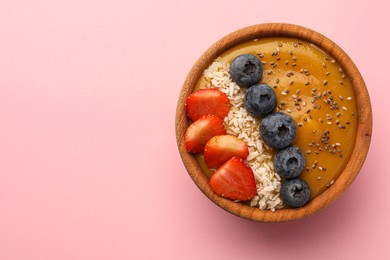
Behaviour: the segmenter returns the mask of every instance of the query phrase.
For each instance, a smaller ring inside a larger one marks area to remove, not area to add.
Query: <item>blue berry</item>
[[[285,204],[289,206],[289,207],[296,208],[304,206],[310,199],[311,195],[310,189],[308,185],[305,181],[298,178],[293,178],[295,179],[287,179],[282,183],[280,191],[281,196]]]
[[[297,146],[290,146],[280,150],[276,154],[274,162],[275,170],[279,175],[281,177],[291,179],[289,178],[294,178],[299,176],[305,168],[306,162],[305,156]]]
[[[265,84],[258,84],[250,87],[246,92],[244,98],[244,105],[246,110],[253,115],[263,117],[272,112],[276,108],[277,102],[276,96],[272,88]]]
[[[286,147],[292,145],[295,140],[297,132],[295,123],[292,117],[284,113],[280,112],[275,112],[277,113],[272,113],[264,117],[260,125],[260,133],[262,138],[266,145],[272,148],[277,149],[281,149]]]
[[[232,62],[230,66],[230,73],[233,80],[241,87],[249,87],[255,84],[259,83],[262,76],[263,70],[262,65],[259,59],[255,56],[251,54],[243,54],[236,57]]]

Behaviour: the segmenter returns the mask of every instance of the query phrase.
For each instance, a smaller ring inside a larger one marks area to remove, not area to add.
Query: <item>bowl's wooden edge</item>
[[[307,28],[291,24],[273,23],[250,26],[236,31],[226,36],[211,46],[197,61],[189,73],[183,85],[178,101],[176,113],[176,135],[178,148],[184,164],[189,174],[195,183],[204,194],[212,201],[222,208],[233,214],[250,220],[264,222],[284,222],[299,219],[315,213],[329,205],[348,188],[348,187],[356,178],[363,164],[369,149],[372,131],[372,110],[369,95],[364,81],[360,73],[355,65],[348,55],[336,44],[332,41],[319,33]],[[258,38],[270,37],[273,36],[282,36],[298,38],[312,43],[316,45],[327,52],[337,60],[352,81],[358,106],[358,127],[356,141],[353,153],[344,171],[331,187],[325,191],[320,195],[308,203],[305,207],[297,209],[283,209],[273,212],[269,210],[262,210],[245,205],[233,202],[216,195],[211,189],[206,176],[202,171],[193,155],[189,154],[185,148],[184,137],[186,129],[189,123],[185,111],[185,102],[187,97],[193,90],[199,77],[215,58],[228,49],[240,43]]]

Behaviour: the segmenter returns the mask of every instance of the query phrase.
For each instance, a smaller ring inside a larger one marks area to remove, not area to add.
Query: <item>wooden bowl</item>
[[[362,77],[354,63],[343,50],[328,38],[310,29],[295,25],[274,23],[250,26],[236,31],[224,37],[209,48],[198,60],[188,74],[181,91],[176,110],[176,133],[177,143],[182,160],[190,176],[202,192],[212,201],[224,209],[233,214],[246,219],[263,222],[284,222],[302,218],[317,212],[330,204],[345,191],[357,176],[367,155],[370,143],[372,130],[372,114],[370,101],[367,89]],[[212,190],[209,184],[209,179],[200,167],[194,156],[186,151],[184,138],[189,121],[186,115],[185,104],[186,99],[193,90],[199,78],[205,69],[220,55],[227,50],[238,44],[255,39],[267,37],[279,37],[293,37],[313,43],[335,58],[339,62],[345,73],[350,78],[356,96],[358,123],[357,136],[353,152],[346,167],[333,185],[303,207],[295,209],[280,209],[273,212],[269,210],[262,210],[229,200],[216,195]]]

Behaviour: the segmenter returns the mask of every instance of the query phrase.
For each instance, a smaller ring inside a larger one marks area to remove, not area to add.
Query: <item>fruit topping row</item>
[[[244,105],[246,110],[253,115],[262,118],[260,125],[260,131],[261,137],[265,144],[277,151],[274,161],[275,170],[283,180],[281,187],[280,193],[284,203],[290,207],[300,207],[306,204],[310,199],[310,189],[306,182],[298,178],[305,168],[306,162],[305,158],[299,147],[293,146],[297,133],[296,125],[292,117],[282,112],[273,112],[277,104],[277,98],[272,88],[265,84],[258,84],[261,79],[258,74],[259,71],[263,71],[261,62],[254,55],[248,54],[244,54],[236,57],[232,62],[230,69],[230,74],[239,86],[247,88],[244,98]]]
[[[244,160],[246,159],[249,154],[248,145],[243,141],[232,135],[228,135],[224,126],[222,118],[228,115],[230,104],[226,94],[215,88],[202,89],[193,93],[187,98],[186,105],[187,116],[193,121],[186,131],[185,139],[187,151],[193,153],[203,153],[205,162],[208,168],[215,171],[210,179],[210,184],[213,191],[217,194],[226,198],[234,200],[245,201],[249,200],[256,195],[256,184],[253,172]]]

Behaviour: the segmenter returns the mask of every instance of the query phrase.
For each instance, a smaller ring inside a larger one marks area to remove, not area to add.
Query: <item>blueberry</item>
[[[295,140],[297,132],[295,123],[292,117],[284,113],[280,112],[275,112],[277,113],[272,113],[264,117],[260,125],[260,133],[262,138],[266,145],[272,148],[277,149],[281,149],[291,145]]]
[[[272,112],[276,108],[277,102],[276,96],[272,88],[265,84],[258,84],[250,87],[246,92],[244,98],[244,105],[247,111],[255,116],[259,116],[263,117]]]
[[[280,150],[276,154],[274,162],[275,170],[279,175],[279,176],[284,178],[288,178],[288,179],[297,177],[301,174],[305,167],[306,162],[304,154],[301,151],[297,146],[290,146]]]
[[[230,66],[230,73],[233,80],[241,87],[249,87],[259,82],[262,76],[263,69],[261,63],[257,57],[251,54],[244,54],[236,57],[232,62]]]
[[[304,206],[310,199],[311,195],[309,186],[308,185],[305,181],[298,178],[293,178],[295,179],[287,179],[282,183],[280,191],[281,196],[284,202],[290,207],[295,208]]]

